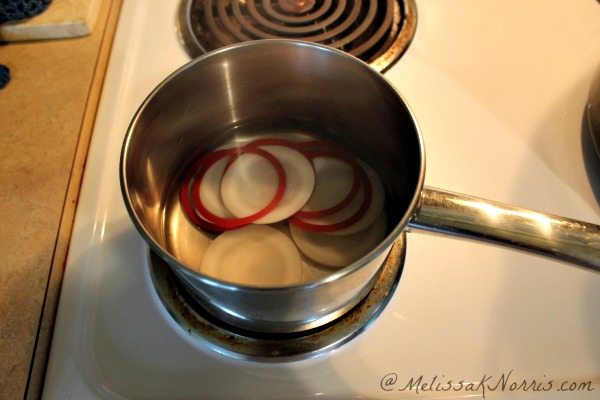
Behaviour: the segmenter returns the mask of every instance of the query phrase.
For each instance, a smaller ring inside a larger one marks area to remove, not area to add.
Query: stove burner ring
[[[166,263],[150,251],[149,263],[152,279],[160,299],[170,315],[190,338],[201,346],[207,346],[220,353],[233,357],[258,361],[287,361],[307,358],[322,354],[340,346],[363,332],[376,317],[382,312],[395,290],[402,272],[405,256],[405,238],[403,234],[393,246],[373,289],[357,306],[336,320],[322,327],[310,331],[286,334],[262,334],[247,332],[225,324],[204,310],[187,291]]]
[[[282,38],[304,40],[319,43],[345,51],[365,61],[378,71],[383,72],[399,59],[411,42],[416,26],[416,7],[413,0],[214,0],[181,0],[178,19],[179,29],[184,45],[192,58],[212,50],[231,44],[252,40]]]

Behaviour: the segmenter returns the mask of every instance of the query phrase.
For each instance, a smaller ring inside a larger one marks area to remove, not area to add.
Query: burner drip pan
[[[328,324],[313,330],[287,334],[262,334],[242,330],[224,323],[202,308],[187,291],[183,285],[165,262],[150,251],[149,262],[152,279],[160,299],[170,315],[184,331],[188,335],[201,346],[208,346],[219,353],[239,358],[260,361],[287,361],[312,357],[329,351],[347,342],[365,330],[372,321],[382,312],[395,290],[402,272],[405,256],[405,237],[403,234],[392,247],[374,287],[368,295],[356,306],[344,315]]]
[[[189,55],[195,57],[212,50],[228,45],[251,40],[268,39],[294,39],[320,43],[349,53],[368,63],[378,71],[383,72],[399,59],[411,42],[416,26],[416,8],[414,0],[215,0],[181,0],[178,19],[179,31],[184,45]]]

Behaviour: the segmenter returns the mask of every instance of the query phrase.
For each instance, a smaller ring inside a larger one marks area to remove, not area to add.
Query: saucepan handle
[[[415,214],[409,223],[411,227],[499,244],[547,256],[591,269],[600,272],[600,226],[593,224],[535,211],[529,210],[479,198],[426,187],[422,191],[420,200]]]

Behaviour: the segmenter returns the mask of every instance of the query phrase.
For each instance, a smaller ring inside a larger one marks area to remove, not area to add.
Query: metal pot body
[[[354,57],[321,45],[290,40],[268,40],[243,43],[215,51],[195,59],[172,74],[151,93],[138,110],[127,132],[122,150],[120,172],[123,197],[134,224],[154,252],[164,259],[206,308],[224,321],[244,329],[261,332],[295,332],[318,327],[336,318],[355,305],[369,292],[392,244],[405,227],[414,211],[423,185],[424,157],[421,137],[410,111],[400,95],[381,75]],[[234,136],[247,131],[249,126],[282,137],[307,133],[342,144],[371,165],[383,180],[387,195],[388,235],[378,246],[358,261],[319,280],[293,286],[266,288],[232,285],[195,272],[172,250],[190,240],[171,222],[170,205],[186,167],[197,157],[214,149]]]

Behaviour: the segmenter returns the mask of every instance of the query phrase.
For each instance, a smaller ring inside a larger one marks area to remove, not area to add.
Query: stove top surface
[[[83,398],[255,399],[444,398],[597,398],[600,391],[600,275],[545,258],[444,236],[407,232],[406,259],[398,287],[381,315],[361,334],[334,350],[309,359],[286,362],[247,361],[219,351],[194,337],[175,322],[156,293],[150,273],[146,246],[129,219],[122,200],[118,180],[119,155],[125,131],[138,106],[158,83],[189,60],[175,28],[179,1],[133,1],[125,0],[100,104],[84,178],[62,290],[44,392],[46,399]],[[399,89],[411,108],[424,136],[427,159],[426,185],[500,201],[599,224],[600,167],[585,126],[584,109],[591,78],[599,62],[600,4],[592,0],[563,1],[417,0],[418,23],[413,41],[401,59],[383,74]]]

